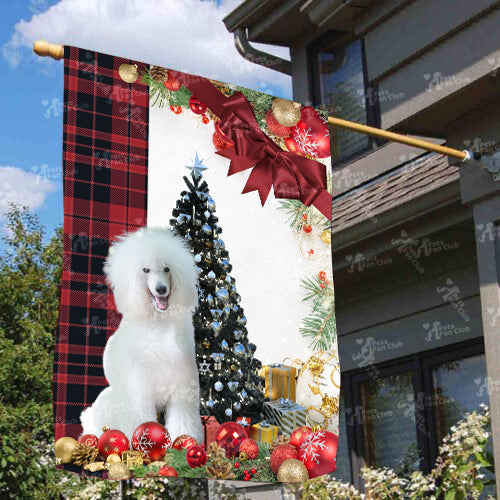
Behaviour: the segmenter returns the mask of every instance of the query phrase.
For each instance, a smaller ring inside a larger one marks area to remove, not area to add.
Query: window
[[[360,39],[350,40],[335,32],[321,38],[310,47],[310,52],[313,77],[313,98],[316,105],[324,107],[329,110],[329,114],[347,120],[370,125],[376,125],[375,120],[377,113],[372,91],[368,90],[367,86],[363,44]],[[373,148],[376,143],[373,137],[337,127],[330,127],[330,135],[333,164],[352,159]]]
[[[339,419],[340,427],[340,437],[336,476],[339,480],[352,482],[356,487],[360,488],[359,471],[364,465],[393,468],[398,474],[409,475],[412,471],[420,469],[427,474],[434,464],[442,439],[457,422],[468,412],[478,408],[481,403],[488,404],[488,394],[483,339],[477,339],[450,347],[421,353],[402,359],[343,374],[341,403]]]

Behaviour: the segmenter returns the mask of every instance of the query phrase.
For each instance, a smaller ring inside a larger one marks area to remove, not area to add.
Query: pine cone
[[[213,443],[210,443],[207,449],[207,455],[213,460],[222,459],[226,458],[226,453],[224,449],[215,442],[211,442]]]
[[[272,442],[270,446],[270,452],[271,452],[278,446],[284,444],[289,444],[289,437],[284,435],[280,435],[277,439]]]
[[[231,462],[220,460],[216,460],[206,467],[207,471],[211,479],[235,479],[235,474],[231,472],[233,467]]]
[[[72,460],[74,464],[83,467],[94,462],[98,454],[98,449],[93,446],[83,444],[79,444],[74,451]]]
[[[166,80],[168,76],[168,72],[165,68],[157,66],[152,66],[150,70],[150,75],[152,79],[156,82],[162,82]]]
[[[233,94],[232,93],[229,87],[225,83],[218,81],[214,80],[210,80],[211,83],[222,93],[227,97],[231,96]]]

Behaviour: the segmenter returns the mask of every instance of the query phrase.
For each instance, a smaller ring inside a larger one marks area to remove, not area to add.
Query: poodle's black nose
[[[163,285],[160,285],[156,287],[156,292],[160,295],[162,295],[166,293],[167,289],[167,287]]]

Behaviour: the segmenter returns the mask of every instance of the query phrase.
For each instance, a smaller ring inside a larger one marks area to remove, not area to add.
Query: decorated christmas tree
[[[253,356],[257,346],[248,341],[245,317],[236,288],[235,279],[230,275],[232,268],[225,245],[220,236],[222,232],[215,214],[215,202],[210,196],[207,182],[203,179],[202,172],[206,168],[196,154],[189,178],[183,177],[188,189],[182,192],[174,210],[170,224],[177,233],[184,237],[191,247],[199,274],[199,306],[193,317],[200,386],[200,405],[202,415],[214,415],[219,422],[234,420],[239,416],[259,419],[264,398],[262,385],[264,381],[257,373],[263,364]]]

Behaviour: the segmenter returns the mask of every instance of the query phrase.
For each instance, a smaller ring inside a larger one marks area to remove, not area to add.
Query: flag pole
[[[462,151],[455,149],[435,144],[431,142],[409,137],[401,134],[353,122],[330,116],[328,119],[329,124],[335,126],[378,137],[405,144],[422,149],[457,158],[463,161],[469,160],[476,157],[466,150]],[[64,46],[62,45],[49,43],[44,40],[34,41],[33,50],[37,55],[44,57],[50,57],[57,60],[64,58]]]
[[[377,128],[329,116],[328,119],[329,124],[366,134],[387,139],[396,142],[427,150],[457,158],[463,161],[471,159],[471,154],[466,150],[462,151],[432,143],[431,142],[410,137],[400,134]]]

